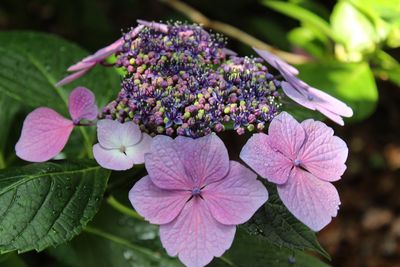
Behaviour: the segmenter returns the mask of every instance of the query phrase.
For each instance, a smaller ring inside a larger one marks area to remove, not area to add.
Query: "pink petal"
[[[73,122],[63,117],[55,111],[49,108],[45,108],[38,108],[31,112],[26,118],[23,125],[21,136],[15,147],[17,156],[27,161],[36,162],[41,162],[49,160],[59,154],[66,144],[73,129]]]
[[[289,64],[275,55],[270,52],[265,50],[261,50],[253,47],[253,48],[257,54],[273,67],[279,70],[278,64],[288,72],[294,75],[298,75],[299,73],[299,71],[293,66]]]
[[[239,163],[231,160],[230,165],[230,170],[227,176],[223,179],[215,183],[210,184],[202,190],[202,196],[206,202],[214,218],[220,223],[228,225],[234,225],[241,224],[249,220],[253,215],[268,199],[268,193],[265,187],[261,182],[257,180],[257,175],[250,170]]]
[[[286,184],[282,185],[278,185],[278,192],[281,199],[290,212],[298,219],[314,231],[319,231],[331,221],[331,218],[336,216],[339,208],[340,202],[339,196],[337,191],[331,183],[318,179],[310,173],[297,168],[296,168]]]
[[[129,192],[129,198],[133,206],[137,212],[152,224],[164,224],[169,223],[176,218],[184,206],[191,196],[190,191],[165,190],[161,189],[154,185],[149,176],[145,176],[137,182]]]
[[[309,93],[315,96],[323,101],[323,103],[318,103],[326,109],[341,116],[348,117],[352,117],[353,113],[352,109],[343,102],[322,91],[312,87],[308,88]]]
[[[204,200],[198,198],[194,198],[186,204],[182,211],[175,220],[168,224],[160,225],[160,235],[161,241],[167,252],[170,256],[174,256],[178,255],[180,260],[187,266],[194,267],[201,267],[207,265],[215,257],[220,257],[226,250],[230,248],[234,238],[236,227],[231,225],[224,225],[215,220],[212,216]]]
[[[181,161],[183,162],[187,174],[195,184],[196,186],[200,187],[220,180],[225,177],[229,170],[229,157],[228,152],[222,140],[216,134],[211,134],[200,138],[194,139],[188,137],[178,136],[176,139],[176,146],[181,149],[180,153]]]
[[[91,58],[91,56],[88,56],[81,61],[71,66],[66,70],[70,72],[75,72],[87,69],[90,69],[96,65],[96,62],[90,61],[84,61]]]
[[[95,144],[93,147],[93,154],[95,159],[100,166],[107,169],[114,170],[126,170],[131,169],[134,165],[134,161],[128,156],[122,152],[118,149],[111,149],[105,148],[99,144]]]
[[[316,110],[315,103],[310,101],[307,97],[307,96],[303,94],[304,93],[296,89],[290,84],[287,82],[283,81],[282,83],[281,81],[281,86],[285,94],[291,99],[297,103],[311,110]]]
[[[344,122],[342,118],[343,117],[341,117],[335,113],[328,110],[320,106],[317,106],[316,109],[317,110],[326,117],[333,121],[334,122],[340,125],[340,126],[344,126]]]
[[[86,57],[79,62],[73,65],[68,68],[68,71],[77,71],[93,67],[121,49],[124,42],[122,38],[120,38],[113,43],[99,50],[92,55]]]
[[[153,140],[150,154],[145,156],[145,162],[146,168],[153,182],[159,187],[165,189],[182,189],[191,190],[195,187],[201,187],[205,185],[219,180],[225,177],[229,169],[229,157],[226,149],[222,141],[215,135],[209,135],[198,139],[194,139],[187,137],[178,137],[174,140],[166,136],[156,136]]]
[[[92,67],[85,69],[82,70],[69,75],[56,83],[55,85],[56,87],[60,87],[72,82],[73,81],[79,78],[88,72],[91,68]],[[94,65],[95,64],[91,65],[94,66]]]
[[[144,162],[144,156],[145,154],[150,152],[151,145],[152,139],[148,134],[144,133],[142,135],[142,139],[136,144],[132,146],[126,148],[126,152],[127,156],[133,160],[134,164],[143,164]]]
[[[281,152],[277,151],[270,146],[270,140],[269,136],[263,133],[254,134],[247,142],[242,149],[240,154],[240,158],[256,172],[262,177],[266,179],[271,182],[278,184],[282,184],[286,182],[290,174],[291,170],[293,166],[293,162],[287,157],[285,157]]]
[[[145,163],[146,169],[153,183],[162,189],[181,190],[190,190],[194,187],[193,180],[192,182],[185,172],[185,168],[180,156],[182,147],[177,147],[176,142],[170,137],[162,135],[158,135],[153,138],[150,150],[150,153],[145,155]]]
[[[305,139],[305,134],[304,130],[298,122],[289,114],[285,112],[281,112],[279,115],[274,118],[270,124],[268,134],[269,132],[269,143],[271,147],[279,151],[286,157],[290,158],[291,160],[295,160],[298,152],[303,144]]]
[[[89,90],[83,87],[76,87],[71,93],[69,97],[69,111],[71,116],[74,121],[78,122],[82,119],[93,120],[97,118],[98,111],[97,107],[95,103],[95,97],[93,93]]]
[[[162,23],[152,22],[147,21],[138,19],[137,22],[142,25],[157,31],[159,31],[163,33],[168,33],[169,29],[168,30],[168,25]]]
[[[306,140],[299,154],[299,157],[304,167],[315,176],[326,181],[334,181],[339,180],[346,168],[345,162],[348,155],[348,149],[346,143],[339,138],[333,135],[333,130],[324,124],[324,123],[312,120],[306,120],[301,123],[302,127],[304,128],[307,136]]]
[[[119,149],[123,146],[127,148],[136,144],[141,140],[142,134],[140,130],[138,125],[132,122],[128,122],[122,123],[115,120],[106,119],[98,121],[97,126],[97,134],[99,142],[102,147],[109,149]]]

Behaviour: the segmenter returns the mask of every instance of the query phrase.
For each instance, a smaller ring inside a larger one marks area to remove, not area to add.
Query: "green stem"
[[[159,260],[160,258],[159,256],[150,250],[147,249],[133,244],[127,240],[114,235],[103,231],[100,229],[95,228],[88,226],[84,229],[84,232],[98,236],[116,243],[124,246],[131,249],[150,257],[156,260]]]
[[[218,258],[223,261],[229,265],[230,266],[235,266],[235,264],[233,262],[226,258],[222,256]]]
[[[144,218],[131,208],[126,206],[118,201],[117,199],[112,196],[109,196],[107,199],[107,203],[111,206],[116,210],[128,216],[138,220],[144,221]]]

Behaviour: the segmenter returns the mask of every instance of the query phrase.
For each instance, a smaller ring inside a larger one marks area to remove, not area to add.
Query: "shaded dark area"
[[[350,149],[347,172],[339,182],[335,183],[341,196],[342,203],[339,215],[328,227],[319,233],[319,239],[322,245],[332,256],[332,265],[344,267],[363,266],[369,267],[390,266],[400,266],[400,94],[400,88],[386,82],[379,82],[379,102],[376,112],[367,120],[342,127],[330,124],[335,130],[337,135],[346,140]],[[153,20],[186,19],[181,15],[155,0],[121,0],[117,1],[97,0],[72,0],[68,1],[46,0],[18,1],[10,0],[2,0],[0,4],[0,30],[33,30],[53,33],[75,42],[92,52],[118,38],[121,31],[135,24],[138,18]],[[240,0],[206,1],[186,1],[200,10],[209,17],[232,24],[272,45],[288,50],[290,46],[285,36],[287,30],[297,25],[297,22],[267,9],[254,0]],[[42,266],[46,256],[34,257],[32,252],[23,256],[34,266]],[[250,53],[250,49],[244,45],[231,40],[230,47],[244,54]],[[321,1],[311,7],[319,6],[328,15],[335,1]],[[236,143],[233,149],[242,147]],[[48,266],[55,266],[51,262]]]

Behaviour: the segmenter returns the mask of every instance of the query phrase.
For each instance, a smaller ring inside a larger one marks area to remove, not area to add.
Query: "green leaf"
[[[249,266],[254,267],[263,267],[267,266],[280,267],[296,266],[297,267],[328,267],[328,265],[317,259],[300,251],[298,251],[282,248],[278,248],[265,241],[249,235],[238,229],[235,238],[235,240],[232,246],[223,256],[223,260],[219,259],[215,259],[209,266],[214,267],[230,266],[245,267]]]
[[[300,72],[300,78],[312,86],[324,91],[341,100],[353,108],[354,114],[349,120],[354,121],[358,121],[366,118],[373,113],[376,107],[378,99],[378,92],[372,71],[367,63],[353,63],[349,64],[336,62],[329,62],[327,63],[310,63],[297,66]]]
[[[77,45],[56,36],[44,33],[11,31],[13,32],[0,32],[0,44],[2,57],[0,59],[0,91],[19,101],[34,108],[40,106],[48,106],[58,111],[64,115],[68,115],[66,103],[69,92],[74,88],[79,85],[87,87],[95,93],[97,103],[101,106],[109,102],[119,91],[119,78],[112,69],[97,67],[89,73],[72,84],[59,88],[55,87],[55,83],[60,80],[68,74],[66,70],[69,66],[77,62],[89,54]]]
[[[345,1],[339,1],[334,8],[331,17],[331,22],[333,31],[336,37],[337,42],[343,45],[344,51],[337,49],[336,52],[338,58],[343,61],[353,61],[357,62],[362,60],[364,54],[373,52],[375,49],[379,39],[372,21],[353,5],[349,2]]]
[[[321,247],[317,240],[315,233],[299,221],[291,214],[280,200],[274,185],[268,183],[267,187],[270,195],[268,200],[264,207],[259,210],[247,223],[241,226],[248,234],[255,236],[279,247],[282,247],[290,249],[309,250],[316,251],[328,259],[330,259],[330,257],[326,251]]]
[[[142,221],[120,213],[105,203],[93,221],[83,234],[74,239],[67,244],[62,245],[56,248],[49,249],[49,253],[63,263],[73,267],[108,267],[113,266],[124,267],[139,266],[177,267],[184,266],[176,259],[168,256],[160,243],[158,231],[158,226]],[[127,193],[124,193],[124,204],[130,205],[127,201]],[[99,255],[107,255],[107,257],[99,257]]]
[[[299,27],[294,29],[289,32],[288,37],[291,43],[298,47],[302,48],[303,49],[311,55],[320,59],[325,59],[327,56],[327,49],[325,44],[319,41],[317,37],[314,32],[310,29],[306,27]]]
[[[263,4],[272,9],[295,19],[316,29],[332,39],[336,39],[330,27],[329,23],[317,15],[310,11],[304,8],[290,2],[263,0]]]
[[[21,110],[22,106],[18,102],[11,98],[3,94],[0,94],[0,106],[3,111],[4,112],[0,112],[0,126],[1,124],[0,131],[0,169],[4,169],[7,165],[7,156],[10,148],[10,144],[14,141],[12,137],[14,128],[17,124],[16,121],[17,117],[17,113]]]
[[[81,232],[82,228],[91,220],[96,213],[101,202],[102,197],[105,191],[110,171],[102,169],[94,161],[83,161],[78,163],[58,162],[52,162],[28,165],[23,167],[1,170],[0,175],[0,254],[15,250],[22,252],[33,250],[40,251],[50,246],[62,244]]]

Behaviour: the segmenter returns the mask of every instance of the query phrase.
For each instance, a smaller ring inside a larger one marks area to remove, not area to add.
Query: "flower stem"
[[[152,251],[140,246],[133,244],[127,240],[109,233],[103,231],[103,230],[88,226],[83,230],[83,231],[87,233],[95,235],[111,241],[124,246],[131,249],[141,253],[154,259],[159,260],[160,258],[157,254]]]
[[[138,220],[144,221],[144,218],[131,208],[126,206],[118,201],[116,198],[111,195],[107,198],[107,203],[111,206],[116,210],[128,216]]]
[[[300,55],[287,52],[277,49],[273,47],[237,28],[224,22],[216,21],[210,19],[200,12],[187,4],[179,0],[158,0],[163,3],[178,11],[188,17],[193,21],[204,26],[215,30],[223,33],[237,40],[250,46],[269,51],[275,54],[290,63],[295,64],[300,64],[309,61],[307,57]]]

